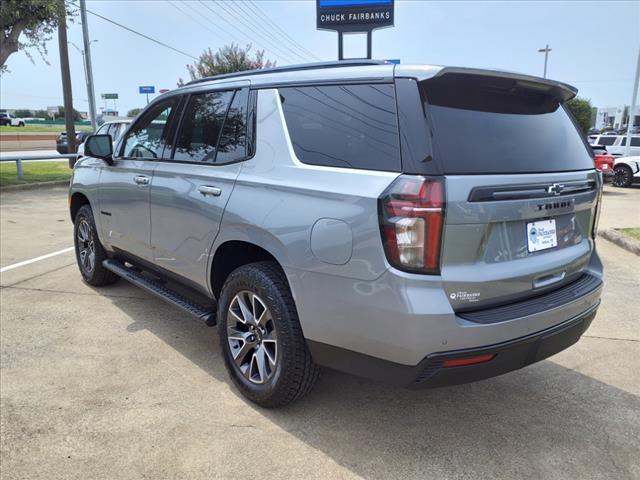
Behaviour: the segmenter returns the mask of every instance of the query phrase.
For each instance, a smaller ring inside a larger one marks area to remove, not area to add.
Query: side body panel
[[[205,290],[208,283],[208,256],[210,248],[219,230],[225,207],[233,190],[235,181],[241,168],[241,163],[225,165],[198,165],[174,162],[160,162],[154,172],[150,196],[151,226],[151,240],[154,263],[161,267],[185,278]],[[200,187],[210,187],[219,189],[220,195],[202,194]]]
[[[297,160],[291,147],[277,90],[259,90],[257,116],[257,143],[255,157],[243,163],[233,194],[226,209],[221,230],[212,252],[226,242],[235,240],[248,241],[267,249],[287,271],[314,272],[370,281],[381,276],[387,268],[378,225],[377,198],[399,174],[395,173],[306,165]],[[314,328],[305,323],[305,317],[301,315],[303,329]],[[299,310],[304,308],[303,299],[297,299]],[[297,292],[292,284],[294,297]]]
[[[145,260],[151,260],[150,235],[151,228],[149,202],[149,192],[154,170],[158,162],[146,160],[114,159],[114,164],[103,169],[100,179],[99,198],[101,221],[101,237],[105,246],[109,249],[115,248],[120,249]],[[135,183],[138,177],[146,177],[146,183]]]

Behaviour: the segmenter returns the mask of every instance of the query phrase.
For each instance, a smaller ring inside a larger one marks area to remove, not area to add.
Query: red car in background
[[[592,145],[593,157],[596,169],[602,173],[604,182],[612,180],[614,173],[614,157],[608,153],[605,146],[597,145]]]

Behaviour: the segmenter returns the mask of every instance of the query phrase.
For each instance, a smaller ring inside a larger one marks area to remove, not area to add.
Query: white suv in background
[[[24,119],[16,117],[8,113],[4,112],[0,114],[0,125],[6,125],[20,127],[24,127],[25,123]]]
[[[95,134],[109,134],[113,140],[114,149],[116,144],[120,137],[128,127],[132,120],[118,120],[114,121],[106,122],[99,127]],[[80,156],[84,156],[84,142],[78,146],[77,152]]]
[[[606,146],[609,153],[617,157],[625,155],[626,143],[626,135],[594,135],[589,137],[589,143],[592,145]],[[631,135],[631,142],[630,155],[636,156],[640,155],[640,135]]]
[[[634,183],[640,182],[640,156],[628,156],[630,157],[616,158],[614,166],[614,174],[612,182],[614,186],[621,187],[629,187]],[[632,136],[632,146],[634,139]]]

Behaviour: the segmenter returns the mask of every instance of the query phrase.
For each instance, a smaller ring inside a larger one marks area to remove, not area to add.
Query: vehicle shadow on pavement
[[[640,448],[640,397],[611,386],[547,360],[519,371],[478,383],[431,390],[412,391],[394,387],[324,369],[315,390],[306,398],[284,409],[267,411],[247,401],[233,388],[239,400],[265,417],[282,429],[356,474],[367,478],[414,477],[442,478],[444,471],[452,477],[497,478],[632,478],[640,473],[636,455]],[[161,302],[147,310],[144,316],[132,306],[131,299],[113,297],[112,302],[133,320],[126,331],[148,330],[217,380],[231,384],[223,364],[215,328],[209,328],[177,312],[168,314]]]

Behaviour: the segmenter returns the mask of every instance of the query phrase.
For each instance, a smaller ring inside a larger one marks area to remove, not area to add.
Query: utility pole
[[[640,80],[640,49],[639,49],[633,90],[632,99],[629,109],[629,113],[627,125],[627,130],[625,152],[624,156],[626,157],[630,156],[631,141],[632,129],[634,125],[638,89],[638,85]]]
[[[58,36],[63,93],[65,113],[65,119],[68,150],[70,154],[76,152],[75,135],[74,115],[72,93],[72,87],[70,73],[68,51],[65,0],[58,0],[59,17],[58,26]]]
[[[85,0],[80,0],[80,7],[82,27],[83,32],[84,50],[83,56],[86,73],[86,78],[89,108],[89,113],[93,130],[97,131],[96,108],[91,59],[90,44],[87,19],[86,6]]]
[[[551,50],[553,50],[549,47],[548,43],[544,49],[539,49],[538,52],[543,53],[545,54],[543,78],[546,78],[547,76],[548,55]]]

